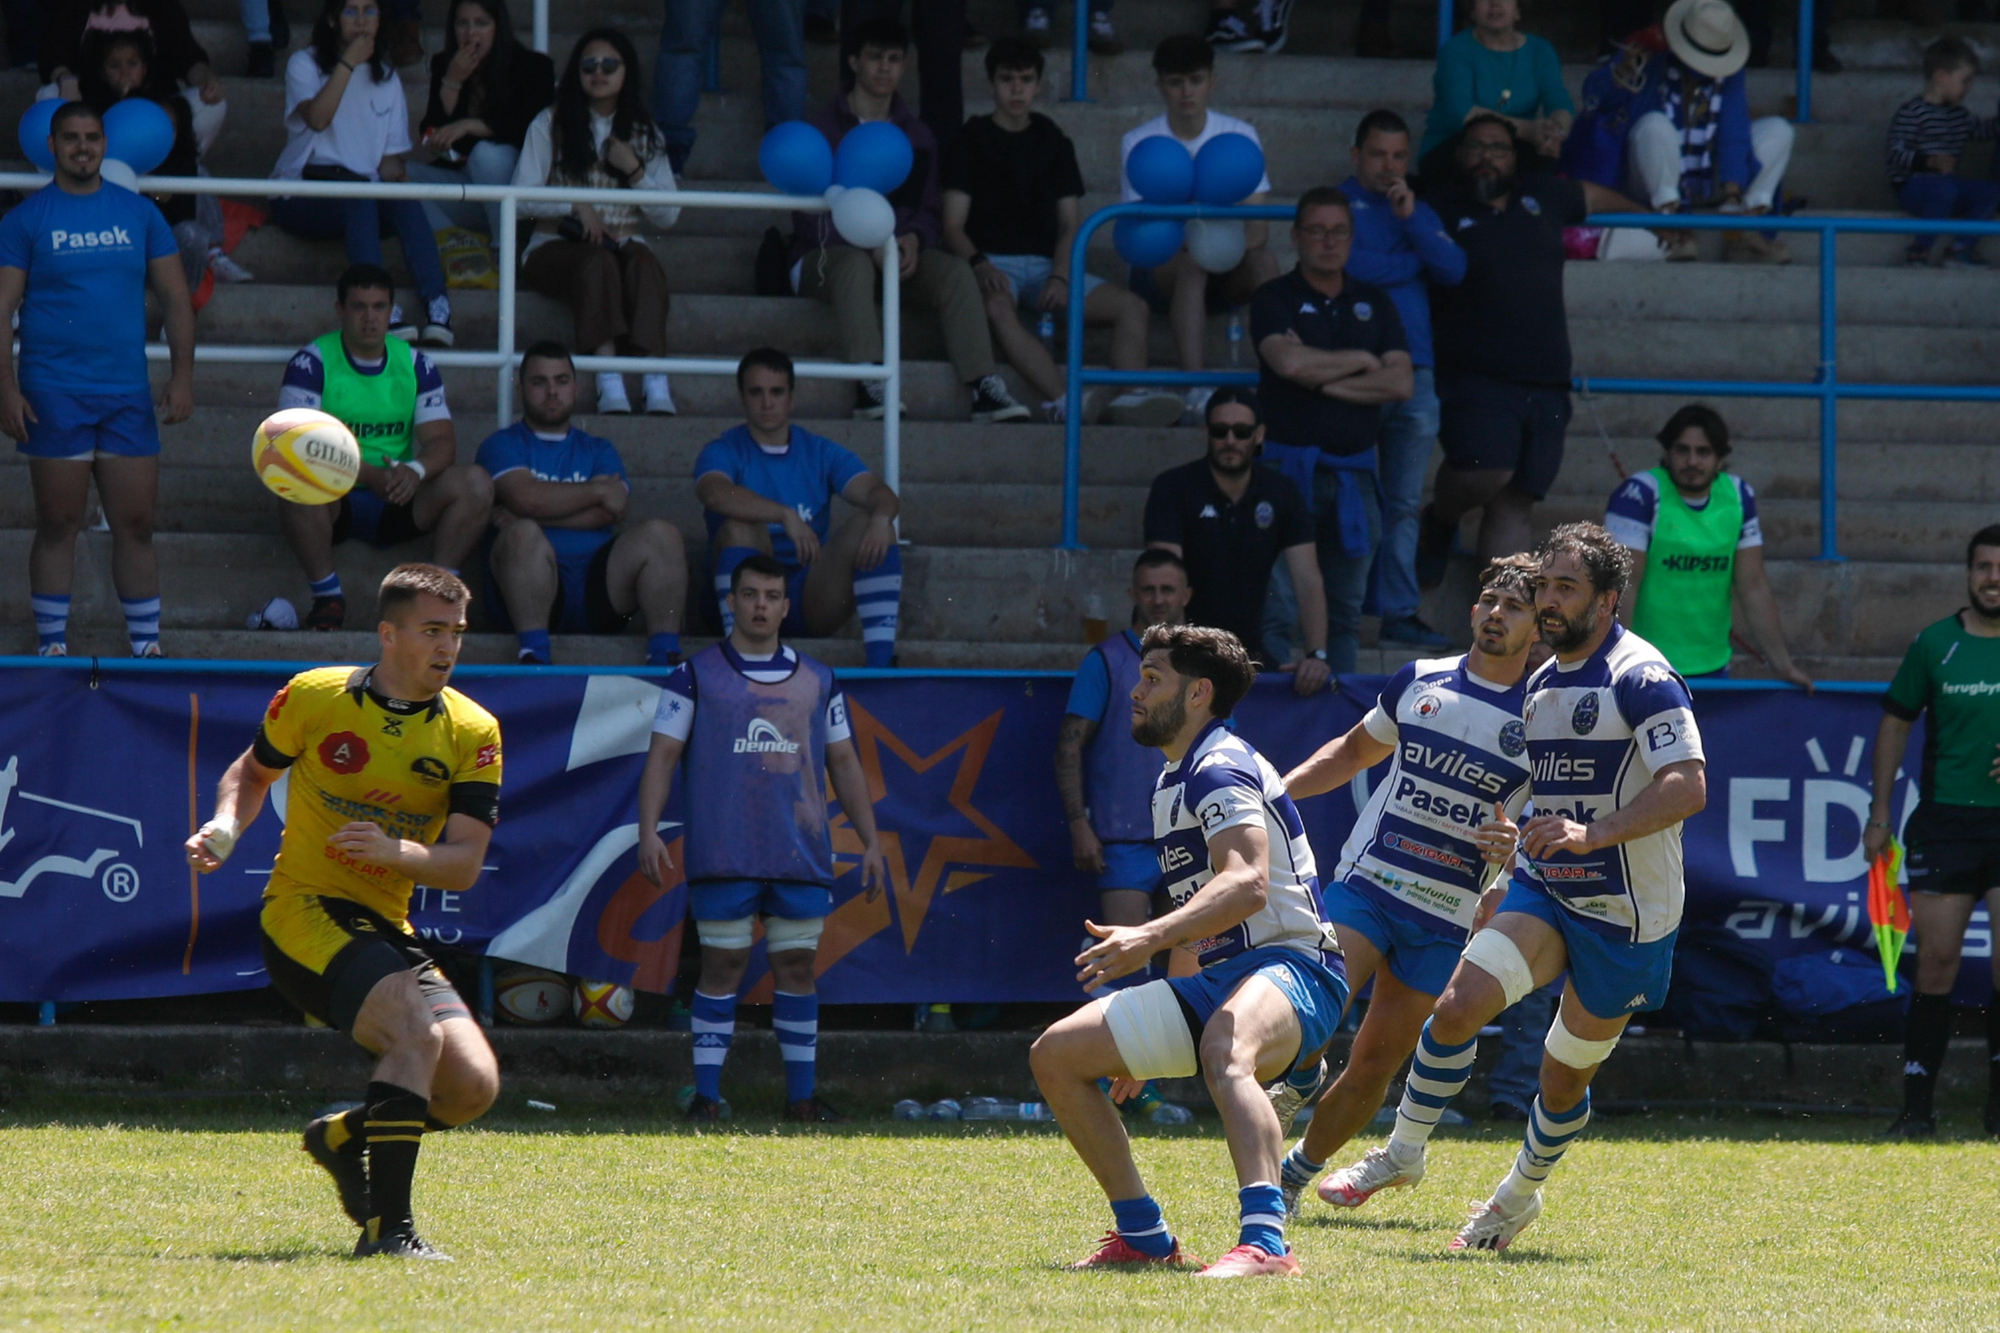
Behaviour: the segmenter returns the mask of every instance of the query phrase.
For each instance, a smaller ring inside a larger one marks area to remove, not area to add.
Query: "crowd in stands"
[[[1393,109],[1361,118],[1346,180],[1261,180],[1245,203],[1292,195],[1294,268],[1282,273],[1269,222],[1247,222],[1240,261],[1213,273],[1188,251],[1115,279],[1070,268],[1087,186],[1074,142],[1040,110],[1057,9],[1021,0],[1020,34],[991,41],[983,60],[994,110],[965,119],[958,52],[969,42],[963,3],[917,4],[908,30],[896,0],[749,0],[766,121],[809,119],[835,146],[860,123],[887,121],[908,135],[914,167],[891,197],[902,300],[933,312],[973,421],[1063,421],[1070,391],[1051,333],[1079,299],[1087,327],[1107,329],[1113,368],[1146,369],[1151,316],[1163,317],[1178,370],[1203,373],[1211,317],[1245,312],[1258,388],[1082,394],[1086,422],[1206,431],[1205,452],[1155,479],[1137,540],[1176,559],[1192,619],[1233,629],[1266,667],[1291,671],[1302,693],[1356,667],[1364,610],[1381,615],[1381,643],[1439,651],[1449,642],[1418,616],[1419,594],[1443,581],[1463,520],[1477,511],[1480,560],[1523,549],[1563,461],[1572,365],[1562,278],[1592,212],[1661,213],[1660,232],[1611,233],[1593,253],[1691,260],[1697,248],[1670,216],[1703,208],[1744,215],[1729,258],[1784,263],[1789,254],[1749,220],[1780,208],[1794,132],[1783,118],[1749,116],[1745,75],[1769,16],[1715,0],[1678,0],[1615,47],[1572,100],[1553,45],[1522,28],[1520,0],[1469,0],[1464,27],[1440,49],[1421,136]],[[707,514],[708,554],[690,607],[684,537],[666,521],[626,522],[631,483],[615,447],[571,423],[582,404],[615,415],[636,407],[624,376],[599,373],[586,399],[572,355],[666,356],[671,345],[669,276],[646,234],[674,227],[679,208],[524,202],[517,254],[500,256],[497,205],[277,197],[270,218],[288,233],[346,244],[333,330],[299,351],[285,371],[279,404],[320,407],[365,425],[361,484],[338,506],[281,505],[280,526],[312,590],[309,629],[338,629],[346,614],[332,546],[350,537],[389,545],[428,533],[448,569],[487,553],[495,621],[517,632],[523,661],[549,661],[551,632],[618,632],[642,618],[652,661],[674,661],[684,621],[726,617],[731,572],[754,554],[786,565],[798,631],[829,634],[858,611],[870,664],[893,661],[901,578],[896,495],[845,449],[792,423],[793,367],[782,350],[753,350],[736,373],[746,422],[707,446],[690,480]],[[423,57],[411,0],[321,0],[304,42],[283,64],[286,142],[271,174],[289,180],[456,182],[675,192],[696,140],[700,87],[722,0],[668,3],[650,83],[628,35],[593,27],[556,63],[521,42],[505,0],[448,0],[416,136],[398,68]],[[21,372],[0,377],[0,415],[31,457],[40,505],[34,580],[43,651],[58,652],[80,496],[93,469],[120,538],[119,587],[134,612],[133,648],[157,653],[157,582],[149,545],[158,433],[134,403],[78,405],[49,348],[84,332],[62,321],[56,262],[30,230],[45,212],[86,209],[103,149],[100,116],[128,96],[158,101],[176,126],[163,174],[197,175],[228,111],[228,97],[179,0],[50,0],[40,8],[39,95],[90,109],[64,118],[58,183],[0,225],[0,303],[22,314]],[[1611,529],[1649,563],[1625,614],[1676,651],[1646,607],[1667,595],[1704,598],[1710,624],[1683,644],[1689,673],[1727,669],[1732,602],[1773,670],[1803,683],[1781,640],[1751,488],[1725,473],[1729,428],[1710,408],[1686,407],[1662,431],[1663,465],[1627,480],[1610,502]],[[528,288],[568,307],[574,339],[532,348],[521,368],[524,419],[460,458],[441,373],[421,349],[456,342],[440,235],[470,231]],[[1900,203],[1918,217],[1990,219],[2000,207],[2000,185],[1958,172],[1964,147],[1996,132],[1965,106],[1978,58],[1966,41],[1946,37],[1926,54],[1923,87],[1889,126],[1887,168]],[[1162,111],[1120,142],[1120,196],[1140,197],[1124,166],[1145,140],[1166,136],[1194,153],[1222,133],[1259,138],[1255,124],[1216,108],[1216,50],[1278,52],[1288,42],[1291,0],[1213,0],[1207,34],[1168,36],[1151,54]],[[168,194],[130,261],[92,278],[108,300],[134,300],[148,283],[173,335],[185,290],[251,277],[229,257],[215,198]],[[841,360],[880,361],[882,252],[848,245],[826,212],[794,215],[784,287],[833,307]],[[269,71],[286,22],[278,0],[244,0],[250,76]],[[840,40],[842,89],[817,110],[807,105],[806,42]],[[407,313],[381,260],[384,231],[395,232],[416,291]],[[1080,0],[1098,54],[1119,51],[1110,0]],[[1910,246],[1911,262],[1979,263],[1971,238]],[[646,373],[637,400],[653,416],[676,412],[667,375]],[[881,381],[856,381],[854,416],[874,420],[887,410]],[[153,264],[165,233],[179,262],[180,297]],[[929,72],[916,107],[901,92],[912,57]],[[124,348],[108,384],[139,389]],[[1386,24],[1386,4],[1363,6],[1363,34]],[[1017,403],[995,354],[1033,391]],[[1435,451],[1443,461],[1430,506],[1421,501]],[[830,522],[834,495],[857,509],[845,525]]]

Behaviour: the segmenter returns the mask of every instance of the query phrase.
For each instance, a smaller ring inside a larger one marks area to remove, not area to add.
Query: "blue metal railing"
[[[1802,123],[1810,122],[1812,61],[1811,56],[1815,26],[1814,0],[1800,0],[1797,28],[1796,121]],[[1073,7],[1071,101],[1086,102],[1092,100],[1088,95],[1088,5],[1085,0],[1075,0]],[[1440,48],[1453,37],[1455,14],[1458,0],[1438,0],[1437,44]]]
[[[2000,402],[2000,386],[1845,382],[1837,376],[1837,236],[1856,233],[1919,236],[2000,235],[2000,223],[1896,218],[1748,217],[1744,215],[1604,214],[1591,217],[1590,226],[1819,233],[1819,352],[1816,375],[1808,381],[1579,377],[1573,384],[1580,393],[1661,394],[1688,396],[1817,399],[1820,405],[1820,560],[1840,561],[1837,537],[1837,405],[1841,399]],[[1080,506],[1082,397],[1086,385],[1255,385],[1256,371],[1122,371],[1083,368],[1083,303],[1072,300],[1068,308],[1067,389],[1061,549],[1082,549],[1078,534]],[[1290,219],[1293,209],[1275,205],[1226,207],[1119,204],[1100,209],[1084,220],[1071,246],[1070,272],[1083,274],[1088,242],[1099,227],[1120,217]]]

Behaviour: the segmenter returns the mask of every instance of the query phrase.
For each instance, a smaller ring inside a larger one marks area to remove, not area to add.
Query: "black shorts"
[[[1547,495],[1561,467],[1571,409],[1570,394],[1565,386],[1514,383],[1478,375],[1456,374],[1436,377],[1440,411],[1440,442],[1446,465],[1461,472],[1509,471],[1512,487],[1539,500]]]
[[[2000,808],[1941,805],[1925,802],[1912,813],[1905,827],[1907,887],[1914,893],[1982,895],[2000,886]]]
[[[422,534],[410,504],[389,504],[370,488],[360,486],[337,502],[331,542],[338,544],[353,538],[377,547],[387,547],[413,540]]]
[[[318,895],[289,895],[266,900],[261,917],[263,959],[273,986],[304,1013],[341,1031],[349,1031],[369,993],[383,978],[402,971],[412,971],[435,1019],[472,1016],[469,1008],[417,938],[403,932],[381,916],[348,899]]]

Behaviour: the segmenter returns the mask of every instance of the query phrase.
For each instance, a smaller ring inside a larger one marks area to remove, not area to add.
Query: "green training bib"
[[[1645,556],[1645,573],[1633,619],[1633,630],[1659,650],[1682,676],[1705,674],[1726,667],[1731,657],[1732,594],[1735,557],[1744,522],[1741,492],[1728,474],[1718,475],[1704,508],[1689,508],[1664,466],[1649,471],[1658,483],[1659,496],[1651,541]]]
[[[378,374],[357,372],[346,353],[338,330],[315,340],[323,365],[322,410],[342,421],[354,435],[366,463],[379,469],[413,457],[413,417],[418,395],[414,349],[394,337],[386,342],[384,366]]]

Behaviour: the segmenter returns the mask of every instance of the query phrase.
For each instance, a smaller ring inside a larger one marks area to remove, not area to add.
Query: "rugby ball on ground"
[[[555,1022],[567,1015],[571,1004],[569,981],[565,976],[538,968],[515,966],[502,971],[495,977],[494,1000],[496,1013],[510,1023],[526,1025],[543,1025]]]
[[[631,1019],[634,1009],[634,993],[625,986],[609,982],[579,979],[574,986],[572,1013],[578,1024],[586,1028],[608,1029],[621,1027]]]

